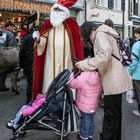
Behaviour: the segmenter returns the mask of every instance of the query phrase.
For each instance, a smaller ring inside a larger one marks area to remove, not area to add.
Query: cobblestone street
[[[20,95],[12,95],[14,94],[10,92],[12,91],[6,92],[0,92],[0,116],[1,119],[0,124],[0,140],[9,140],[11,136],[11,131],[8,130],[5,126],[6,122],[10,119],[11,119],[21,106],[22,105],[23,105],[25,101],[25,97],[26,83],[23,79],[18,82],[18,88],[20,92]],[[136,103],[132,104],[128,104],[125,100],[124,96],[123,99],[123,119],[122,136],[122,140],[139,140],[140,136],[140,118],[132,115],[132,110],[136,108]],[[59,140],[59,136],[49,131],[42,131],[32,130],[34,131],[29,131],[25,137],[20,139],[25,140]],[[95,129],[94,140],[99,140],[99,133],[101,132],[103,113],[103,109],[101,108],[99,108],[97,114],[96,112],[95,121]],[[64,139],[69,140],[77,140],[76,135],[74,132],[73,134],[71,134],[66,138]],[[10,82],[8,77],[7,82],[7,86],[10,87]]]

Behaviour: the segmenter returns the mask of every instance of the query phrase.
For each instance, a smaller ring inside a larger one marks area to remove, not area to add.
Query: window
[[[114,5],[114,0],[108,0],[108,7],[109,9],[113,9]]]
[[[107,6],[105,4],[106,0],[96,0],[96,4],[100,6]]]
[[[108,8],[111,9],[121,10],[121,4],[122,0],[108,0]]]
[[[130,14],[133,15],[133,9],[134,5],[133,7],[133,1],[131,0],[130,3]]]
[[[138,0],[134,0],[134,13],[133,11],[134,15],[138,15]]]

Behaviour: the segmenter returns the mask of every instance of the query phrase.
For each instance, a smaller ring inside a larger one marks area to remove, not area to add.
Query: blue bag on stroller
[[[10,139],[12,140],[16,139],[22,135],[26,134],[27,131],[33,129],[42,130],[51,130],[61,136],[61,138],[59,139],[63,140],[63,137],[67,136],[69,133],[74,131],[74,132],[78,131],[78,123],[79,117],[76,109],[74,103],[73,95],[71,90],[68,86],[67,84],[72,80],[69,80],[70,73],[71,74],[69,70],[64,70],[63,72],[59,74],[51,84],[47,92],[47,97],[44,103],[33,112],[32,115],[28,116],[25,118],[21,118],[19,126],[16,128],[12,129],[13,131],[13,137]]]

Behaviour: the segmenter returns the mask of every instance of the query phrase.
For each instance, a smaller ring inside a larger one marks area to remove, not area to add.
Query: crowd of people
[[[20,63],[16,66],[20,66],[20,68],[23,68],[24,75],[25,75],[27,80],[27,84],[26,103],[28,103],[31,101],[32,95],[32,77],[33,59],[33,55],[34,49],[33,51],[34,41],[35,40],[34,37],[32,35],[33,33],[36,29],[35,25],[35,21],[34,20],[30,22],[28,21],[24,21],[21,25],[21,31],[18,33],[14,24],[9,20],[8,22],[7,20],[3,28],[0,29],[0,47],[2,48],[6,48],[19,47],[19,60],[16,60]],[[6,72],[1,75],[0,76],[0,91],[8,91],[9,89],[8,87],[7,89],[5,82],[7,77],[7,73]]]
[[[132,63],[127,67],[123,66],[121,62],[111,55],[113,54],[120,59],[117,40],[120,36],[114,28],[112,20],[108,19],[99,28],[95,23],[86,21],[79,28],[75,20],[71,19],[68,8],[70,8],[74,3],[67,4],[63,3],[60,6],[61,0],[58,0],[58,3],[54,4],[51,10],[50,18],[45,21],[44,25],[41,29],[39,35],[37,31],[39,29],[35,27],[35,23],[28,24],[26,23],[22,25],[20,38],[22,39],[19,56],[20,67],[23,68],[27,81],[26,104],[35,99],[38,94],[41,93],[46,94],[50,84],[56,77],[60,73],[66,69],[72,70],[74,66],[82,71],[80,75],[74,78],[69,85],[72,88],[76,89],[76,105],[81,114],[80,129],[78,133],[78,138],[81,140],[93,140],[94,128],[94,115],[98,107],[101,93],[104,95],[104,114],[102,131],[100,134],[100,140],[121,140],[122,114],[122,95],[133,88],[138,105],[138,110],[134,110],[133,114],[140,117],[140,61],[139,63],[140,55],[140,28],[136,28],[134,31],[134,35],[136,39],[132,46]],[[4,45],[7,47],[16,46],[16,39],[11,31],[12,25],[6,23],[4,28],[0,30],[0,47]],[[3,75],[0,80],[2,90],[7,90],[4,83],[6,75]],[[5,36],[13,36],[11,42]],[[75,58],[77,58],[79,62],[74,63]],[[72,73],[70,77],[75,76]],[[3,38],[3,43],[1,39],[1,38]]]

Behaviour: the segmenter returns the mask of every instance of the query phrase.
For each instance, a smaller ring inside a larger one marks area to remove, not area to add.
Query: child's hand
[[[72,79],[74,76],[74,74],[73,71],[69,77],[69,79]]]

